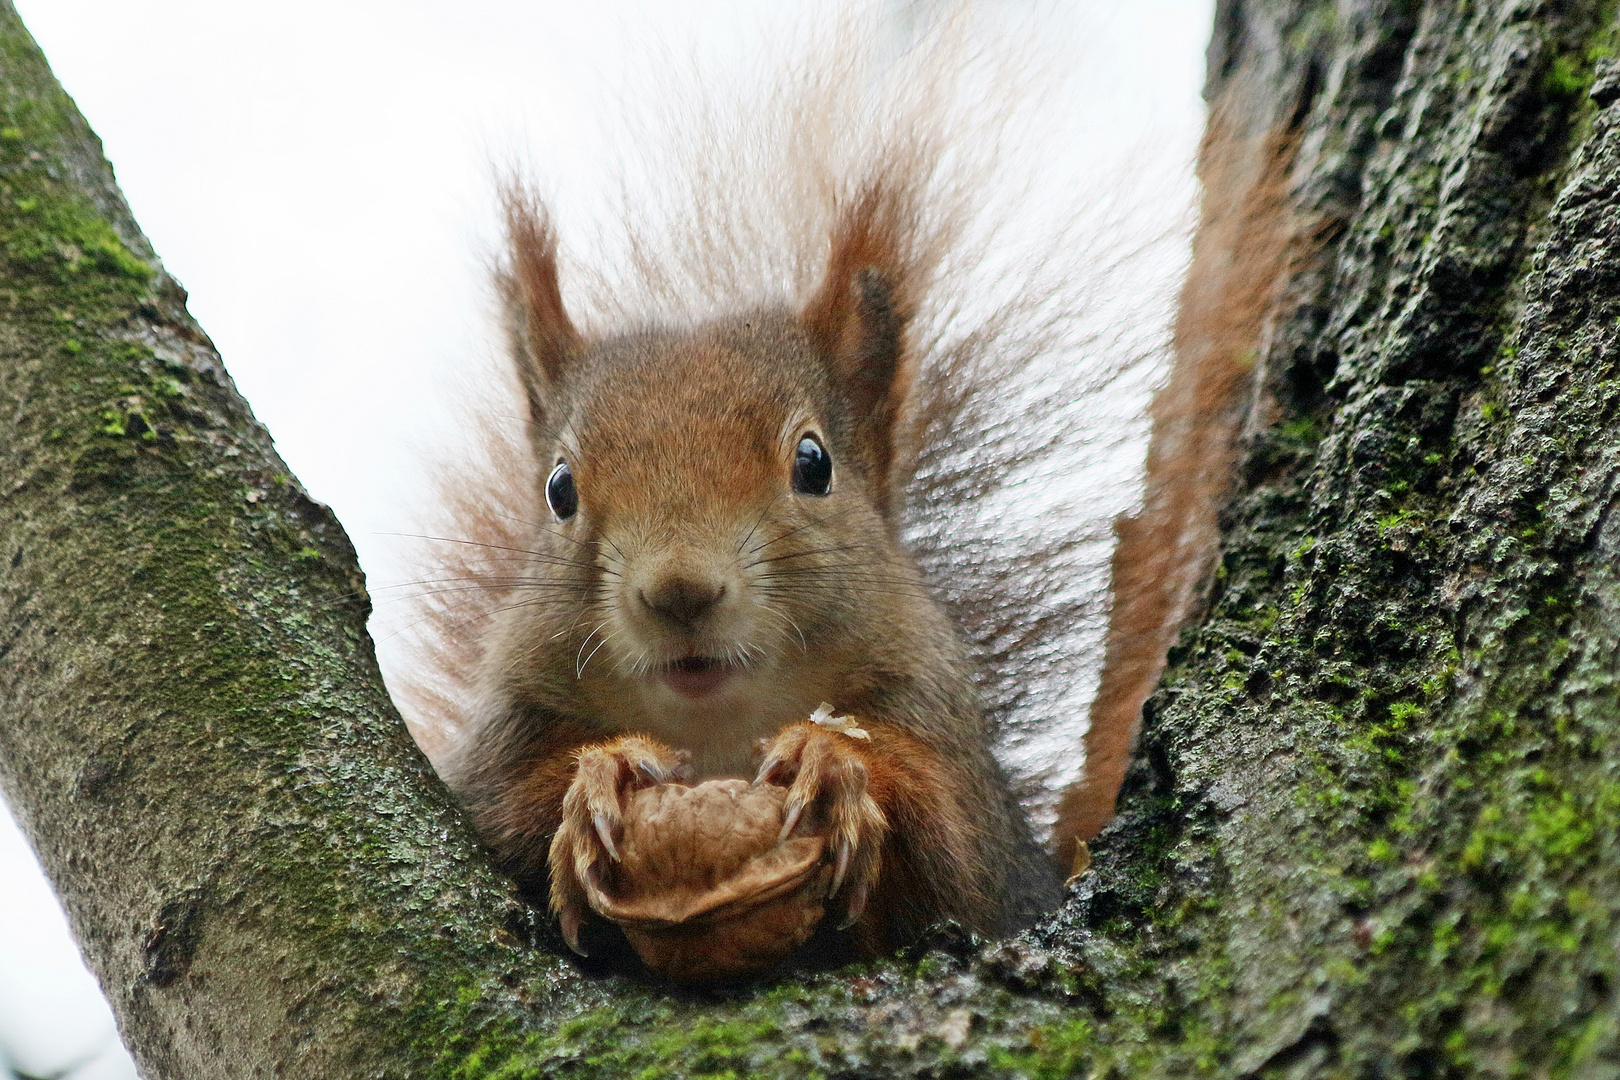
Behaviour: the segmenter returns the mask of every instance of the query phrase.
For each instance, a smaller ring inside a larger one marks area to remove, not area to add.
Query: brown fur
[[[868,791],[887,816],[890,834],[881,857],[882,874],[876,878],[872,908],[892,913],[887,937],[862,942],[869,951],[882,951],[905,943],[905,935],[944,915],[968,926],[980,922],[979,913],[994,905],[998,876],[988,867],[977,867],[966,877],[941,864],[959,852],[983,848],[986,823],[967,816],[965,804],[949,795],[971,783],[971,778],[960,775],[962,767],[922,740],[898,728],[871,725],[871,745],[855,744],[869,773]],[[906,846],[902,841],[919,835],[937,839],[929,846]]]
[[[1007,867],[1034,867],[1036,850],[1010,804],[986,740],[964,653],[900,544],[888,514],[895,417],[905,396],[905,267],[870,240],[875,229],[898,230],[904,222],[866,220],[833,234],[828,274],[849,274],[854,287],[819,289],[814,317],[770,308],[676,332],[646,331],[584,344],[559,364],[534,356],[529,342],[561,337],[538,324],[547,309],[526,307],[515,347],[522,380],[538,402],[529,424],[541,485],[553,459],[570,462],[583,509],[572,520],[536,523],[520,572],[532,596],[493,614],[485,636],[484,695],[473,735],[446,764],[447,778],[515,874],[538,889],[548,867],[532,855],[549,844],[552,897],[567,930],[578,929],[578,875],[603,853],[624,786],[639,774],[664,780],[689,760],[696,777],[743,774],[761,738],[803,802],[846,827],[854,865],[846,887],[851,915],[859,915],[885,849],[926,867],[935,880],[900,905],[867,907],[861,940],[904,941],[934,918],[952,915],[984,930],[1001,927],[1009,910]],[[881,784],[869,786],[865,747],[799,723],[823,700],[910,739],[884,737],[883,747],[926,748],[912,764],[891,753],[874,763]],[[727,659],[735,669],[726,692],[696,704],[661,683],[664,666],[690,655]],[[835,460],[835,484],[827,497],[801,496],[788,488],[794,448],[807,430],[822,437]],[[647,598],[689,582],[723,598],[691,626],[662,626]],[[910,768],[929,782],[950,774],[931,816],[906,812],[919,796],[895,777]],[[576,778],[558,806],[558,774],[577,759]],[[511,232],[514,248],[545,232],[525,223]],[[547,265],[516,250],[513,265]],[[858,810],[868,797],[878,800],[875,814]]]
[[[414,730],[512,871],[534,888],[597,853],[596,813],[610,816],[617,786],[689,766],[694,775],[746,774],[758,740],[786,783],[819,776],[805,796],[859,833],[842,899],[850,911],[868,905],[851,932],[869,950],[904,941],[939,916],[991,931],[1022,925],[1056,901],[1055,885],[990,749],[992,740],[1062,706],[1061,690],[1086,657],[1061,646],[1102,611],[1101,590],[1082,577],[1104,534],[1082,515],[1041,534],[1007,535],[996,509],[1049,470],[1069,469],[1111,445],[1086,418],[1086,402],[1153,352],[1153,343],[1096,329],[1085,296],[1164,238],[1100,247],[1083,239],[1107,221],[1107,205],[1088,206],[1040,252],[975,285],[1008,213],[980,201],[994,174],[999,116],[967,118],[945,105],[954,58],[946,45],[901,75],[877,118],[848,95],[870,82],[845,54],[807,66],[779,99],[747,103],[748,125],[706,112],[670,124],[682,145],[644,148],[653,161],[688,169],[657,229],[626,199],[623,243],[597,253],[596,268],[565,263],[540,201],[516,186],[505,196],[509,252],[499,277],[515,364],[468,425],[483,440],[447,476],[433,570],[417,600],[416,649],[399,694]],[[675,634],[648,625],[633,596],[698,577],[752,599],[727,632]],[[647,695],[646,676],[692,648],[724,650],[743,670],[740,699],[698,714]],[[786,495],[792,443],[804,429],[824,435],[835,462],[835,494],[820,503]],[[823,699],[873,730],[873,743],[803,738],[803,718]],[[559,455],[572,465],[584,508],[574,523],[552,522],[540,492]],[[578,892],[553,878],[554,899],[568,926]]]
[[[539,415],[551,384],[561,378],[569,355],[580,349],[582,342],[563,305],[558,279],[557,238],[544,208],[533,192],[513,182],[505,187],[502,200],[509,245],[509,262],[497,279],[503,296],[509,334],[534,362],[518,367],[531,415]]]
[[[1143,706],[1164,669],[1166,654],[1205,591],[1218,547],[1217,509],[1230,483],[1240,432],[1251,409],[1255,364],[1297,251],[1299,233],[1288,203],[1288,174],[1293,160],[1293,139],[1274,133],[1258,137],[1242,134],[1240,120],[1214,108],[1198,162],[1204,193],[1193,260],[1179,305],[1171,377],[1151,402],[1152,428],[1142,509],[1116,521],[1117,540],[1112,559],[1112,606],[1106,641],[1104,666],[1087,733],[1085,777],[1064,794],[1054,835],[1058,858],[1065,867],[1073,862],[1076,842],[1090,840],[1113,816],[1115,799],[1129,760]]]

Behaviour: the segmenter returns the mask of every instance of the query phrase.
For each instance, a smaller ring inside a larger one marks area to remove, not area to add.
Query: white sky
[[[396,579],[384,534],[408,526],[412,450],[440,430],[445,373],[490,349],[483,262],[491,233],[491,164],[520,154],[546,171],[559,211],[588,203],[618,99],[634,100],[658,51],[720,71],[751,54],[762,28],[821,18],[827,5],[795,0],[605,0],[594,5],[550,0],[289,0],[266,6],[199,0],[16,0],[18,9],[103,143],[132,209],[169,270],[191,291],[191,307],[294,471],[344,521],[374,585]],[[1147,146],[1165,161],[1190,161],[1202,115],[1197,96],[1213,0],[1079,0],[1061,9],[1076,27],[1074,129],[1103,170]],[[33,1073],[54,1072],[95,1052],[108,1022],[60,927],[50,894],[8,820],[0,815],[0,1078],[8,1051]],[[39,993],[18,1024],[21,984],[68,988]],[[128,1066],[102,1061],[95,1076],[129,1076]],[[1011,11],[1015,0],[985,0]]]

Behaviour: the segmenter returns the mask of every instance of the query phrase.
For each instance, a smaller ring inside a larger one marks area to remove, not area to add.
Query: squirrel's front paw
[[[765,748],[763,762],[754,783],[774,783],[790,788],[784,807],[780,840],[785,840],[798,828],[827,831],[835,867],[828,896],[841,899],[833,910],[841,910],[840,929],[850,926],[863,914],[879,869],[882,844],[887,823],[880,808],[868,792],[868,767],[850,735],[812,723],[799,723],[782,730]]]
[[[551,906],[558,916],[565,940],[578,954],[586,955],[579,943],[579,930],[588,909],[583,882],[603,859],[619,860],[617,841],[622,834],[623,799],[632,791],[686,777],[688,755],[641,736],[625,736],[607,743],[584,748],[576,754],[576,772],[563,800],[561,822],[550,846]]]

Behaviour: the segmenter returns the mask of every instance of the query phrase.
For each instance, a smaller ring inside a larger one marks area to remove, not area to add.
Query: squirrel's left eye
[[[815,496],[826,496],[830,490],[832,475],[832,464],[830,455],[818,438],[813,434],[806,433],[799,442],[792,470],[792,488],[797,493]]]
[[[547,505],[558,520],[566,520],[574,516],[578,508],[578,496],[574,480],[566,462],[560,461],[549,476],[545,490]]]

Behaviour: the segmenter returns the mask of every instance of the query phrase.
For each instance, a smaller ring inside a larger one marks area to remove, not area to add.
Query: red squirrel
[[[490,433],[480,482],[453,474],[444,498],[451,546],[440,551],[441,580],[475,592],[483,605],[468,619],[441,597],[428,600],[429,654],[405,694],[410,711],[458,731],[453,743],[428,748],[502,865],[533,895],[546,897],[570,946],[584,952],[581,867],[614,851],[623,796],[631,786],[729,776],[789,787],[782,836],[811,815],[829,827],[834,870],[829,922],[857,954],[871,956],[904,944],[944,919],[981,933],[1009,933],[1056,907],[1062,875],[1109,817],[1141,709],[1214,551],[1213,512],[1231,465],[1255,343],[1272,305],[1289,232],[1280,194],[1287,153],[1214,124],[1201,156],[1205,222],[1178,324],[1171,380],[1156,403],[1145,509],[1119,523],[1107,661],[1087,741],[1088,775],[1065,795],[1048,851],[1039,848],[991,748],[973,649],[906,546],[906,501],[939,442],[973,436],[966,418],[981,398],[1003,392],[1039,358],[1040,332],[1009,346],[1020,318],[1049,319],[1053,295],[1013,297],[946,349],[918,313],[949,281],[935,272],[962,231],[951,226],[964,190],[937,183],[949,146],[924,124],[809,189],[824,208],[804,233],[815,262],[799,290],[717,304],[703,318],[662,320],[632,311],[583,327],[570,311],[556,233],[543,203],[519,183],[505,188],[506,257],[497,273],[524,436]],[[871,735],[851,740],[808,720],[823,701]],[[994,488],[992,474],[979,484],[956,482],[936,504]],[[1009,472],[1015,456],[986,454],[986,473]],[[1030,574],[998,602],[1026,604]]]
[[[1056,877],[1033,840],[990,748],[965,647],[899,539],[898,471],[911,453],[896,443],[914,374],[908,337],[919,286],[907,193],[874,180],[841,205],[819,286],[799,303],[763,306],[687,328],[641,328],[590,340],[575,329],[562,300],[554,234],[539,203],[512,190],[505,203],[510,255],[502,278],[544,515],[510,569],[533,598],[496,612],[484,630],[484,692],[469,736],[444,771],[488,842],[522,883],[538,889],[549,876],[549,898],[573,947],[587,912],[575,867],[613,850],[622,796],[631,783],[739,775],[790,786],[783,836],[807,813],[829,822],[834,841],[833,918],[868,955],[906,942],[944,918],[987,933],[1014,929],[1056,901]],[[856,741],[809,722],[822,701],[853,717],[870,738]]]

